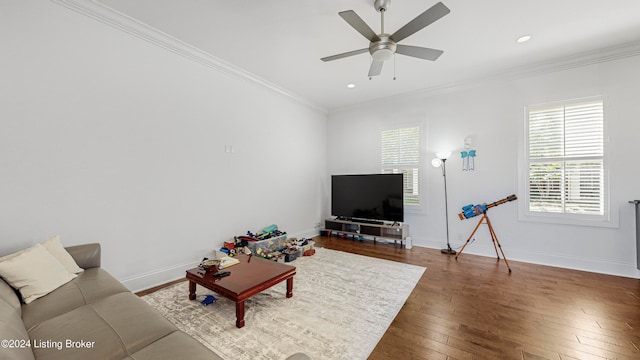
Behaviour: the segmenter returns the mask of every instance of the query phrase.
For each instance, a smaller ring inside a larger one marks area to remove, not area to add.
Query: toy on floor
[[[201,301],[201,304],[206,306],[210,304],[215,302],[216,300],[216,298],[212,295],[207,295],[203,301]]]

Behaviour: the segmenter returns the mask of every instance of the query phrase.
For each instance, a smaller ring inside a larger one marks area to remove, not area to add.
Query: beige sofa
[[[0,358],[5,360],[42,359],[205,359],[221,359],[218,355],[185,333],[179,330],[144,301],[130,291],[100,267],[100,244],[87,244],[66,248],[78,265],[85,270],[74,279],[45,296],[23,305],[14,289],[0,278],[0,286]]]

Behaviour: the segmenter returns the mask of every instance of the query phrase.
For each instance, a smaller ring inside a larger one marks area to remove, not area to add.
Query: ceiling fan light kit
[[[386,34],[381,34],[381,38],[380,40],[373,43],[372,42],[369,48],[369,51],[372,56],[374,61],[383,61],[390,60],[393,56],[396,51],[397,47],[395,42],[391,41],[387,36],[382,36]]]
[[[421,30],[449,13],[451,11],[440,1],[412,20],[394,33],[390,35],[384,32],[384,15],[390,4],[390,0],[374,0],[374,7],[381,15],[381,33],[377,34],[352,10],[340,12],[339,15],[351,26],[362,35],[370,41],[369,47],[327,57],[321,58],[321,60],[327,62],[363,53],[368,51],[371,55],[372,59],[368,75],[370,77],[380,75],[384,62],[393,58],[396,53],[417,58],[434,61],[444,52],[442,50],[406,45],[399,45],[398,42]]]

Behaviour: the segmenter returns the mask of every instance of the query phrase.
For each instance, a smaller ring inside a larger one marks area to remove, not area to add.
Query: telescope
[[[476,205],[470,204],[462,207],[462,212],[458,214],[460,220],[468,219],[485,213],[489,209],[496,206],[509,202],[513,201],[517,199],[517,195],[513,194],[503,199],[497,201],[490,204],[485,203]]]
[[[510,274],[512,271],[505,256],[488,216],[487,212],[490,208],[509,202],[516,200],[517,196],[514,194],[490,204],[483,203],[483,204],[474,205],[470,204],[462,208],[463,212],[458,215],[461,220],[462,220],[481,215],[481,218],[469,237],[458,253],[455,258],[457,260],[465,248],[470,242],[481,224],[487,224],[493,245],[496,252],[497,259],[499,260],[501,256],[497,253],[499,248],[506,265]]]

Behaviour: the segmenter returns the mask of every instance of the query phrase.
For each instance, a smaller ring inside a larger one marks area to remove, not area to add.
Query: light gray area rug
[[[235,304],[202,287],[197,287],[197,300],[188,301],[188,283],[183,282],[147,295],[142,298],[157,309],[179,328],[194,337],[227,360],[284,359],[295,352],[304,352],[313,359],[366,359],[370,354],[411,293],[426,268],[321,248],[317,248],[315,256],[299,258],[290,264],[296,266],[297,272],[294,278],[293,298],[285,298],[286,282],[281,283],[245,302],[245,327],[239,329],[235,327]],[[207,294],[215,295],[218,301],[207,306],[199,304]]]

